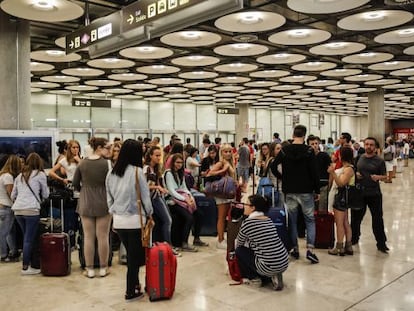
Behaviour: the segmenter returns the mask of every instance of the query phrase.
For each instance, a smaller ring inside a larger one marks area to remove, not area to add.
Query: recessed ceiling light
[[[204,56],[199,55],[195,55],[193,56],[189,56],[188,59],[192,61],[198,61],[204,58]]]
[[[232,63],[228,65],[231,67],[241,67],[244,65],[241,63]]]
[[[88,68],[77,68],[78,71],[89,71],[92,69]]]
[[[120,61],[119,59],[113,58],[107,58],[102,60],[105,62],[108,63],[115,63]]]
[[[180,35],[183,39],[188,40],[196,40],[200,38],[200,32],[196,31],[182,31]]]
[[[335,69],[334,71],[340,73],[348,71],[345,69]]]
[[[164,65],[152,65],[151,67],[154,69],[160,69],[158,70],[165,69],[166,66]]]
[[[260,14],[256,12],[245,12],[240,14],[240,18],[238,20],[239,23],[244,24],[250,25],[251,24],[256,24],[263,21]]]
[[[301,79],[305,76],[301,75],[295,75],[297,76],[292,76],[292,78],[297,79]]]
[[[287,59],[289,56],[289,54],[285,53],[280,53],[278,54],[271,55],[275,58],[282,59]]]
[[[30,62],[30,65],[33,66],[38,66],[41,64],[38,62]]]
[[[251,46],[250,44],[246,44],[240,43],[242,44],[233,44],[232,47],[234,50],[248,50]]]
[[[196,72],[191,72],[192,74],[197,75],[202,75],[207,74],[205,72],[201,71],[194,71]]]
[[[334,42],[332,43],[328,43],[326,44],[327,48],[335,50],[336,49],[343,49],[341,48],[345,47],[346,43],[344,42]]]
[[[46,53],[47,54],[50,56],[57,57],[65,55],[65,52],[64,51],[56,50],[47,50]]]
[[[385,17],[385,13],[382,11],[375,11],[373,12],[367,12],[362,14],[362,18],[366,21],[369,22],[380,21],[384,19]]]
[[[362,53],[358,55],[361,57],[365,57],[363,58],[367,57],[365,58],[372,57],[373,57],[377,54],[372,52],[366,52],[368,53]]]
[[[385,62],[384,65],[389,66],[393,66],[398,64],[400,62],[396,61],[391,61],[393,62]]]
[[[398,31],[397,32],[398,36],[403,37],[409,37],[414,35],[414,28],[407,28],[409,29],[405,29]]]
[[[54,0],[33,0],[32,3],[32,7],[38,10],[49,11],[54,10],[56,9],[55,2]]]
[[[142,47],[137,47],[137,50],[142,53],[150,53],[154,51],[156,49],[153,47],[148,46],[144,46]]]
[[[316,61],[314,62],[310,62],[306,63],[306,66],[315,67],[317,67],[321,65],[321,62]]]
[[[304,38],[310,35],[310,30],[306,29],[295,29],[297,30],[292,30],[288,31],[288,35],[291,37],[298,38]]]

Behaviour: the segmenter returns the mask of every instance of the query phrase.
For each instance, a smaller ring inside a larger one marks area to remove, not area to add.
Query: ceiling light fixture
[[[326,47],[333,50],[340,49],[344,48],[346,44],[345,42],[334,42],[332,43],[328,43],[327,42]]]
[[[156,49],[153,47],[148,46],[144,46],[142,47],[137,47],[137,50],[142,53],[150,53],[154,51]]]
[[[400,62],[396,61],[391,61],[393,62],[385,62],[384,65],[389,66],[393,66],[398,64]]]
[[[113,58],[107,58],[102,60],[105,62],[108,63],[116,63],[120,61],[119,59]]]
[[[409,29],[405,29],[398,31],[397,32],[398,36],[401,37],[409,37],[414,35],[414,28],[407,28]]]
[[[289,56],[289,54],[285,53],[280,53],[278,54],[274,54],[273,56],[274,58],[283,59],[287,59]]]
[[[359,56],[364,58],[375,57],[376,55],[376,53],[370,52],[366,52],[368,53],[363,53],[359,54]]]
[[[65,52],[64,51],[56,50],[47,50],[46,53],[47,54],[50,56],[55,57],[59,57],[65,55]]]
[[[310,62],[306,63],[306,66],[313,67],[317,67],[321,65],[321,62],[316,61],[314,62]]]
[[[228,65],[231,67],[241,67],[244,65],[241,63],[232,63]]]
[[[304,38],[310,35],[310,30],[308,29],[295,29],[297,30],[292,30],[288,31],[288,33],[289,37],[298,38]]]
[[[362,17],[365,21],[370,22],[374,22],[383,20],[385,17],[385,13],[382,11],[375,11],[373,12],[367,12],[362,14]]]
[[[56,9],[55,1],[53,0],[35,0],[33,1],[32,2],[32,7],[38,10],[47,11],[51,11]]]
[[[203,59],[205,57],[200,55],[195,55],[193,56],[188,56],[188,59],[192,61],[199,61]]]
[[[166,66],[164,65],[152,65],[151,67],[154,69],[160,70],[165,69]]]
[[[238,50],[242,51],[247,50],[252,46],[249,44],[233,44],[232,47],[234,50]]]
[[[200,32],[194,31],[184,31],[179,35],[185,40],[198,40],[200,37]]]
[[[255,12],[245,12],[240,14],[240,18],[238,20],[239,23],[247,25],[255,24],[259,23],[263,21],[260,14]]]

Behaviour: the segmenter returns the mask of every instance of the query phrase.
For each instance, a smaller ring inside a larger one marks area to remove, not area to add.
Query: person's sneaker
[[[294,249],[295,250],[292,250],[290,254],[293,258],[298,259],[299,259],[299,251]]]
[[[95,277],[95,273],[94,269],[85,269],[83,273],[83,275],[89,278],[93,278]]]
[[[0,262],[10,262],[11,261],[9,257],[7,255],[6,257],[2,257],[0,258]]]
[[[134,294],[125,294],[125,300],[129,301],[138,300],[144,297],[144,293],[140,291],[136,292],[132,293]]]
[[[216,245],[217,249],[226,249],[227,251],[227,241],[225,240],[220,241],[222,242],[217,241]]]
[[[317,256],[309,250],[308,249],[306,256],[306,257],[312,264],[316,264],[319,263],[319,260]]]
[[[248,285],[254,287],[260,287],[262,286],[262,282],[260,278],[249,279],[247,278],[243,278],[242,280],[242,284]]]
[[[204,242],[200,239],[194,239],[193,244],[195,246],[205,247],[209,246],[209,244],[205,242]]]
[[[173,254],[177,257],[181,257],[183,255],[179,252],[179,248],[173,247],[172,250]]]
[[[22,275],[34,275],[42,273],[40,269],[36,269],[31,267],[28,267],[26,270],[22,269],[21,272]]]
[[[108,268],[100,268],[99,273],[100,277],[104,277],[108,275],[109,273],[109,272]]]
[[[191,252],[198,252],[198,249],[196,247],[192,246],[191,246],[187,243],[183,243],[182,248],[181,247],[182,251]]]

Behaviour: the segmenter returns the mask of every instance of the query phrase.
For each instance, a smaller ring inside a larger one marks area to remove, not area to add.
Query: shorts
[[[243,182],[247,182],[249,179],[249,167],[237,167],[237,173],[240,178],[241,175]]]

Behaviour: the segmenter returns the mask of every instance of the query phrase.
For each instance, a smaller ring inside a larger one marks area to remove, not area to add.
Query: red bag
[[[242,277],[238,263],[238,261],[236,255],[234,251],[230,252],[228,252],[226,258],[228,265],[229,273],[232,279],[233,280],[237,282],[239,283],[237,284],[230,284],[233,285],[237,285],[242,283]]]
[[[173,295],[175,288],[176,279],[177,261],[175,256],[172,251],[171,246],[165,242],[162,243],[156,242],[153,247],[146,249],[146,290],[149,297],[150,301],[165,299],[170,299]]]
[[[195,204],[193,206],[189,206],[186,201],[179,200],[172,196],[172,201],[173,199],[174,203],[187,210],[192,214],[197,208]],[[178,193],[186,199],[191,197],[192,196],[185,191],[180,189],[178,189],[177,192]]]

